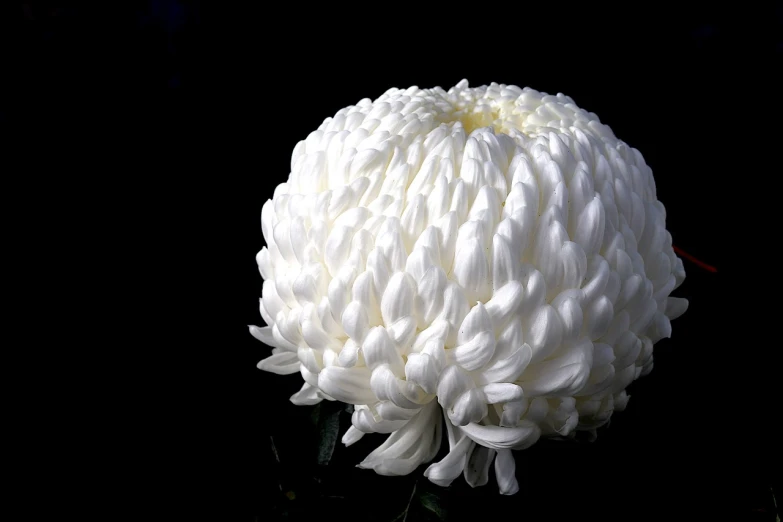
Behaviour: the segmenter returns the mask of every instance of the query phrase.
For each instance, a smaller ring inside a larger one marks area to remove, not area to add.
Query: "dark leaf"
[[[441,499],[435,494],[428,492],[421,492],[418,496],[419,501],[424,508],[436,515],[438,520],[445,520],[446,512],[442,507]]]
[[[336,401],[323,401],[316,406],[315,416],[318,433],[319,446],[318,451],[318,465],[327,465],[332,457],[339,434],[340,421],[339,418],[340,414],[344,409],[344,405]]]
[[[426,490],[431,484],[424,479],[424,484],[420,484],[420,479],[417,479],[413,484],[411,493],[405,508],[392,522],[439,522],[447,520],[447,512],[442,494],[445,494],[446,490],[439,488],[428,491]]]

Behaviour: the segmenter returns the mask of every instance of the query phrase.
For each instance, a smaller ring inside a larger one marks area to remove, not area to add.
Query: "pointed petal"
[[[274,354],[260,361],[257,366],[259,369],[282,375],[286,375],[296,373],[300,368],[300,363],[297,357],[296,353],[286,352],[282,352],[280,353]]]
[[[249,330],[251,335],[258,340],[265,344],[274,348],[280,347],[274,338],[272,332],[272,327],[270,326],[260,327],[252,325],[249,325]]]
[[[370,330],[365,339],[362,345],[362,349],[367,367],[372,370],[383,364],[389,364],[396,375],[400,376],[404,375],[404,362],[388,332],[385,327],[375,327]]]
[[[403,272],[397,272],[391,278],[383,294],[381,305],[381,310],[384,323],[390,325],[398,319],[411,314],[413,310],[414,299],[416,292],[416,284],[411,275]]]
[[[362,438],[365,434],[364,432],[360,431],[356,428],[354,426],[350,426],[340,441],[346,446],[350,446]]]

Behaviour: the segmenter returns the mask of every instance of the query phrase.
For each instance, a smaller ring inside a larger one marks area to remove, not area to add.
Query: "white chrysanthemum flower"
[[[359,465],[385,475],[405,475],[437,455],[444,417],[451,452],[424,472],[431,481],[446,486],[462,472],[471,486],[484,485],[493,459],[501,494],[518,491],[512,449],[528,448],[542,436],[567,436],[577,430],[594,430],[627,404],[626,386],[652,369],[653,343],[671,334],[670,320],[685,312],[688,301],[668,296],[685,278],[682,261],[675,255],[651,171],[639,151],[621,142],[595,115],[576,106],[571,98],[500,84],[470,89],[464,80],[452,89],[391,89],[374,102],[367,99],[339,111],[293,149],[290,177],[262,207],[262,229],[267,245],[256,257],[264,281],[260,312],[269,327],[251,327],[251,334],[274,349],[258,368],[281,374],[300,372],[306,384],[290,400],[299,405],[334,399],[357,405],[343,443],[351,444],[370,431],[392,434]]]

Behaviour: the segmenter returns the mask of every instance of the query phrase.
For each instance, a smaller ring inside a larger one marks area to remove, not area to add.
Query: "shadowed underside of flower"
[[[403,475],[435,457],[445,419],[450,453],[424,472],[432,482],[448,486],[461,472],[472,487],[485,484],[493,461],[501,494],[517,492],[513,449],[526,449],[543,436],[570,436],[577,430],[594,431],[628,403],[627,385],[653,368],[653,344],[671,333],[670,321],[686,310],[687,301],[669,295],[686,277],[681,260],[675,255],[651,171],[638,151],[619,140],[595,115],[576,106],[571,98],[498,84],[471,89],[464,80],[452,89],[392,89],[373,102],[367,98],[327,119],[293,150],[290,177],[262,207],[262,232],[267,244],[256,257],[264,281],[260,312],[268,327],[250,326],[251,334],[274,349],[258,368],[281,374],[301,372],[305,385],[290,399],[301,406],[334,399],[357,405],[343,443],[350,445],[368,432],[390,433],[388,439],[359,465],[385,475]]]

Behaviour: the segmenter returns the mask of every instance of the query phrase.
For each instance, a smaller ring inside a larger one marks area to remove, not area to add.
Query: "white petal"
[[[346,446],[350,446],[362,438],[366,434],[353,426],[350,426],[340,441]]]
[[[451,351],[455,362],[466,370],[471,371],[481,368],[491,359],[495,349],[495,338],[493,333],[489,332],[481,332],[465,343],[458,346]]]
[[[592,343],[585,341],[571,348],[562,356],[544,362],[528,368],[525,374],[518,381],[528,397],[543,396],[565,396],[577,394],[586,384],[590,373],[592,354]]]
[[[574,298],[566,298],[557,307],[563,329],[563,343],[567,343],[576,340],[581,331],[583,322],[583,316],[582,309]]]
[[[637,336],[630,331],[625,331],[618,339],[614,347],[615,359],[613,365],[619,370],[623,369],[635,362],[642,349],[642,342]]]
[[[524,449],[530,446],[536,442],[540,435],[540,429],[536,424],[526,421],[522,421],[518,426],[514,427],[485,426],[473,423],[467,425],[461,428],[472,439],[481,445],[498,450],[503,449]]]
[[[436,262],[429,248],[424,246],[416,247],[407,259],[406,264],[405,271],[413,277],[414,281],[419,282],[427,271],[431,268],[434,268]]]
[[[423,231],[426,225],[427,208],[426,197],[422,194],[418,194],[409,201],[401,217],[400,221],[406,246],[410,249]]]
[[[386,363],[373,369],[370,381],[370,387],[379,400],[385,400],[390,401],[401,408],[412,409],[418,408],[426,399],[425,394],[416,384],[399,379]]]
[[[585,302],[591,302],[599,296],[603,294],[610,277],[610,268],[608,262],[600,256],[594,256],[589,263],[587,280],[582,287],[585,297]]]
[[[457,338],[457,344],[463,344],[471,340],[477,335],[483,332],[493,332],[492,320],[486,308],[482,303],[477,303],[470,311],[461,322]]]
[[[318,387],[323,391],[337,400],[352,404],[366,404],[377,401],[377,400],[370,387],[370,378],[371,374],[369,368],[360,367],[346,368],[331,366],[322,370],[318,375]]]
[[[418,415],[412,419],[404,426],[390,435],[386,441],[359,464],[359,467],[374,469],[376,473],[383,475],[407,475],[422,463],[434,457],[440,447],[441,437],[440,410],[434,400],[420,411]]]
[[[511,348],[511,352],[507,357],[490,362],[481,372],[476,378],[476,383],[481,384],[513,382],[522,374],[532,358],[532,351],[529,345],[524,344]]]
[[[354,231],[351,227],[340,226],[332,229],[327,240],[325,250],[325,263],[332,276],[336,275],[350,252],[350,246]]]
[[[351,339],[348,339],[343,346],[338,355],[338,363],[340,366],[348,368],[358,364],[360,355],[359,350],[361,346]]]
[[[382,294],[387,286],[390,275],[389,266],[383,253],[380,248],[375,248],[369,253],[367,260],[367,269],[373,273],[373,279],[375,287],[380,294]]]
[[[404,375],[404,363],[401,356],[386,329],[382,327],[375,327],[370,330],[362,344],[362,349],[367,367],[370,369],[374,369],[382,364],[389,364],[396,375]]]
[[[406,316],[396,321],[387,327],[388,332],[399,353],[404,354],[408,354],[416,332],[416,327],[417,323],[414,317],[410,316]]]
[[[282,352],[280,353],[274,354],[260,361],[257,366],[259,369],[282,375],[286,375],[298,372],[299,371],[300,363],[295,353],[287,352]]]
[[[467,436],[463,436],[443,459],[436,463],[431,465],[425,470],[424,475],[432,482],[440,486],[448,487],[454,479],[458,477],[464,470],[467,460],[467,451],[476,443]]]
[[[538,308],[527,321],[529,325],[524,336],[533,351],[533,361],[538,361],[547,357],[556,348],[561,344],[563,333],[563,329],[559,316],[552,306],[546,305]]]
[[[593,340],[600,338],[606,333],[614,317],[614,308],[607,296],[602,296],[591,303],[587,310],[585,320],[587,323],[587,329],[588,337]]]
[[[519,486],[515,475],[516,467],[514,458],[510,449],[499,449],[495,461],[495,473],[501,495],[515,495],[519,490]]]
[[[491,404],[502,403],[521,400],[523,396],[523,391],[521,387],[511,383],[491,383],[480,388],[486,396],[487,403]]]
[[[440,253],[441,263],[444,269],[447,273],[451,271],[453,263],[456,245],[457,232],[459,227],[459,221],[456,212],[448,212],[437,221],[436,225],[440,231],[441,242],[440,247]]]
[[[342,325],[346,334],[357,343],[362,343],[369,330],[369,321],[366,310],[359,301],[352,301],[346,308],[342,315]]]
[[[410,419],[392,421],[383,419],[380,415],[374,415],[368,408],[357,406],[352,416],[352,423],[355,428],[363,433],[390,433],[396,431],[404,426]]]
[[[600,199],[597,195],[585,208],[582,212],[577,222],[576,232],[573,241],[581,246],[588,258],[597,252],[604,234],[604,207]]]
[[[409,420],[418,414],[421,408],[410,409],[402,408],[389,401],[383,401],[375,404],[375,409],[378,415],[385,420],[394,421],[405,420]]]
[[[290,399],[293,404],[300,405],[313,405],[319,403],[322,399],[317,394],[318,389],[305,382],[300,390],[300,391],[292,395]]]
[[[493,236],[492,255],[492,261],[493,289],[496,291],[510,281],[518,280],[519,276],[519,264],[514,254],[514,250],[510,244],[508,239],[498,233]]]
[[[439,374],[437,362],[427,354],[423,354],[413,354],[409,355],[405,367],[405,375],[407,380],[420,386],[427,393],[433,394],[437,391],[438,378]]]
[[[379,231],[376,246],[380,248],[387,262],[391,272],[398,272],[404,270],[405,265],[407,258],[407,252],[404,244],[399,221],[395,218],[389,218],[384,223]]]
[[[532,269],[528,276],[525,291],[525,298],[520,311],[520,315],[524,316],[533,314],[538,308],[544,304],[547,292],[546,283],[543,274],[537,270]]]
[[[688,306],[688,300],[680,298],[672,297],[668,297],[666,304],[666,314],[670,320],[674,320],[683,314],[687,310]]]
[[[252,325],[249,325],[249,330],[251,335],[258,340],[269,346],[274,348],[278,347],[278,343],[275,340],[272,333],[272,327],[268,326],[264,327],[260,327]]]
[[[615,356],[612,347],[606,344],[602,343],[594,343],[593,357],[593,361],[594,367],[599,367],[604,365],[611,364],[615,360]]]
[[[381,311],[384,323],[389,325],[400,318],[409,315],[413,310],[414,299],[416,292],[416,285],[413,279],[409,274],[402,272],[398,272],[392,276],[383,294],[381,305]]]
[[[463,426],[472,422],[480,422],[488,413],[487,405],[484,394],[481,390],[474,388],[463,393],[453,404],[451,408],[447,408],[447,413],[450,420],[455,426]]]
[[[437,319],[427,328],[417,335],[412,350],[415,352],[421,352],[430,341],[439,341],[441,346],[441,350],[446,341],[449,331],[451,327],[447,321],[443,319]]]
[[[485,301],[491,296],[492,282],[490,278],[489,266],[484,247],[478,239],[473,239],[466,242],[456,253],[454,262],[453,273],[456,280],[465,291],[468,302]]]
[[[527,410],[530,402],[524,398],[520,400],[504,403],[502,406],[502,413],[499,425],[503,427],[515,427],[519,422],[521,417]]]
[[[495,456],[495,450],[478,445],[474,445],[468,457],[464,471],[464,475],[467,482],[472,488],[488,484],[488,477],[489,469]]]
[[[457,337],[458,325],[461,325],[464,319],[470,310],[467,300],[461,288],[456,283],[450,283],[447,287],[444,296],[444,307],[440,317],[449,323],[450,329],[446,341],[446,346],[453,346],[457,341]]]
[[[373,274],[370,270],[366,270],[357,276],[352,286],[352,300],[359,302],[366,312],[368,319],[372,324],[377,324],[380,320],[379,309],[375,287]]]
[[[562,288],[579,288],[582,284],[587,271],[587,257],[580,245],[574,242],[566,241],[562,247],[561,254],[564,270]]]
[[[437,394],[438,400],[443,407],[450,407],[462,393],[471,389],[475,386],[471,378],[461,369],[455,365],[451,365],[444,369],[440,376],[437,389]]]
[[[419,318],[419,325],[426,325],[431,324],[443,308],[444,300],[444,293],[447,283],[446,274],[442,268],[433,266],[424,274],[418,285],[417,314]]]
[[[524,286],[518,281],[510,281],[501,288],[496,290],[492,298],[486,303],[486,310],[490,317],[496,331],[500,331],[517,312],[524,298]]]

